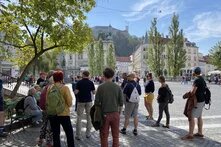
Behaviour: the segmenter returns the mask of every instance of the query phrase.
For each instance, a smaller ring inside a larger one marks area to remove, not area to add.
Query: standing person
[[[125,113],[125,120],[123,129],[121,129],[121,133],[124,134],[126,134],[126,130],[128,125],[129,125],[129,121],[130,117],[133,117],[134,119],[134,128],[133,133],[135,136],[139,133],[137,132],[138,120],[138,112],[139,102],[137,103],[130,102],[129,100],[134,89],[135,88],[136,88],[139,95],[141,95],[141,88],[139,84],[135,81],[135,74],[129,74],[128,77],[128,82],[124,89],[123,93],[124,93],[126,97],[125,110],[124,115]]]
[[[122,75],[123,81],[121,85],[121,89],[123,90],[127,82],[127,73],[123,73]]]
[[[101,107],[101,111],[103,112],[104,118],[103,122],[104,122],[100,130],[100,133],[101,147],[108,147],[108,142],[109,128],[111,127],[112,136],[113,138],[113,142],[112,146],[115,147],[119,147],[119,130],[120,116],[120,112],[121,108],[123,105],[123,94],[121,88],[116,84],[112,82],[113,76],[114,76],[114,72],[111,68],[107,68],[103,71],[104,79],[104,83],[99,86],[95,97],[95,106],[100,107]]]
[[[3,104],[4,99],[3,95],[4,97],[3,90],[3,82],[0,78],[0,137],[7,137],[7,133],[4,132],[4,123],[5,119],[4,114],[4,106],[3,108],[4,104],[3,106],[4,102]]]
[[[82,79],[80,78],[82,77],[79,76],[75,77],[73,82],[72,83],[72,91],[74,92],[76,89],[77,82],[78,82]],[[77,106],[78,98],[78,94],[73,93],[75,94],[75,111],[77,111]]]
[[[201,69],[198,67],[197,67],[192,71],[194,72],[193,75],[194,76],[196,77],[194,81],[193,86],[191,93],[194,95],[195,94],[197,99],[197,103],[195,108],[193,108],[192,112],[192,116],[189,122],[189,133],[180,139],[185,140],[189,140],[193,139],[194,135],[196,137],[204,137],[202,130],[203,126],[202,114],[203,108],[205,104],[205,96],[204,94],[206,90],[206,83],[202,76],[200,75],[201,73]],[[193,134],[195,126],[195,118],[197,118],[198,126],[198,132],[195,134]]]
[[[153,120],[153,107],[152,105],[154,97],[155,86],[152,78],[152,73],[148,73],[147,75],[147,79],[148,81],[146,85],[145,86],[145,90],[144,103],[149,115],[148,117],[147,115],[147,119]]]
[[[37,86],[38,84],[41,88],[42,87],[46,79],[46,73],[42,72],[41,71],[39,79],[37,81]]]
[[[158,95],[157,100],[159,104],[159,114],[158,119],[156,123],[156,124],[153,125],[153,127],[158,127],[160,126],[160,122],[162,118],[163,114],[163,110],[165,112],[166,116],[166,125],[162,125],[164,126],[162,127],[169,128],[170,121],[170,117],[168,105],[169,97],[169,90],[168,90],[169,88],[167,84],[165,82],[165,77],[163,76],[159,76],[159,81],[161,84],[161,86],[158,91]]]
[[[74,140],[73,129],[70,118],[70,108],[72,105],[72,97],[69,88],[63,84],[64,76],[63,72],[59,70],[53,74],[53,79],[55,84],[51,85],[48,90],[46,98],[46,100],[51,87],[52,89],[52,86],[57,86],[59,89],[61,94],[65,101],[65,107],[63,112],[59,114],[55,115],[49,116],[50,123],[53,135],[53,147],[61,147],[60,140],[60,126],[61,124],[63,128],[66,135],[68,147],[74,147]]]
[[[90,110],[92,106],[92,94],[95,94],[95,87],[92,81],[89,80],[89,75],[91,74],[87,71],[84,71],[82,74],[82,80],[81,80],[78,82],[77,83],[75,93],[76,94],[78,95],[77,114],[76,134],[76,139],[79,140],[81,139],[81,129],[82,119],[84,111],[85,109],[87,121],[87,124],[86,129],[87,127],[86,134],[86,138],[90,138],[90,134],[92,126],[90,114]]]
[[[53,75],[54,71],[50,71],[47,76],[46,80],[45,87],[43,87],[40,97],[40,101],[39,105],[43,112],[42,111],[43,117],[42,121],[43,120],[40,132],[39,140],[38,141],[38,145],[41,146],[43,142],[43,139],[46,139],[46,146],[48,147],[50,147],[54,146],[52,144],[53,136],[52,134],[51,127],[48,116],[46,112],[46,98],[47,90],[50,85],[54,84],[53,77]]]

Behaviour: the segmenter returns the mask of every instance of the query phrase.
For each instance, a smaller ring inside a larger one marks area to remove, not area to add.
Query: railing
[[[11,76],[7,74],[3,73],[0,72],[0,78],[3,82],[4,83],[10,85],[15,82],[17,82],[17,78]]]

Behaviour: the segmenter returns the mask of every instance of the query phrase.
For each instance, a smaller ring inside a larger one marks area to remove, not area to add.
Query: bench
[[[15,110],[16,104],[22,99],[20,98],[14,98],[16,99],[11,99],[5,100],[5,109],[7,116],[10,120],[9,129],[10,134],[12,130],[12,127],[13,123],[18,122],[22,127],[24,131],[25,129],[25,123],[27,120],[31,120],[32,116],[28,115],[27,115],[23,112],[16,112]]]

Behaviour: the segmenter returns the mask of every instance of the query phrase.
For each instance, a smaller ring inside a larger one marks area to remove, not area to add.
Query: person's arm
[[[138,83],[138,92],[140,96],[141,94],[141,87]]]
[[[118,94],[118,98],[119,106],[122,107],[123,105],[123,93],[121,89],[119,88]]]
[[[72,98],[69,88],[66,86],[64,86],[64,90],[65,90],[64,94],[64,98],[66,102],[66,103],[68,106],[69,107],[73,106],[72,105]]]
[[[191,94],[194,95],[196,94],[196,92],[198,85],[198,80],[195,80],[192,87]]]
[[[92,84],[92,93],[95,94],[95,87],[93,81]]]
[[[94,101],[95,106],[100,106],[101,104],[101,94],[100,87],[98,87],[95,97],[95,103]]]
[[[79,81],[78,83],[77,81],[76,86],[74,93],[77,94],[79,93],[80,86],[79,85]]]

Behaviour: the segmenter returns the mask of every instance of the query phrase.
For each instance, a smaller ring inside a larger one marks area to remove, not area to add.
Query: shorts
[[[202,116],[202,112],[205,105],[205,102],[200,102],[199,104],[198,102],[196,108],[193,108],[192,113],[193,118],[198,118]]]
[[[149,93],[144,95],[145,102],[153,104],[151,103],[153,103],[154,95],[153,93]]]
[[[137,116],[138,112],[139,103],[135,103],[127,102],[125,104],[125,113],[124,111],[125,117],[133,117]]]

